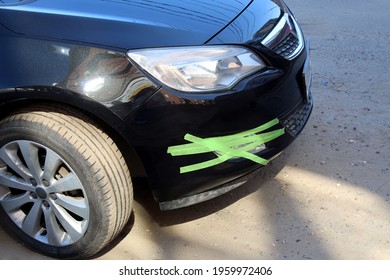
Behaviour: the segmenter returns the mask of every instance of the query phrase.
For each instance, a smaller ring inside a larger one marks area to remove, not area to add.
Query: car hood
[[[0,5],[0,23],[13,32],[30,36],[82,42],[125,49],[162,46],[195,45],[204,44],[240,15],[252,1],[248,0],[184,0],[180,1],[172,0],[55,0],[22,1],[19,5]]]

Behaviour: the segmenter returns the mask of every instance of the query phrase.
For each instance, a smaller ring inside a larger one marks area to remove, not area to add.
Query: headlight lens
[[[133,50],[128,52],[128,57],[154,77],[167,86],[180,91],[191,92],[203,92],[223,90],[230,88],[243,78],[266,67],[264,62],[256,55],[247,48],[235,46],[201,46],[197,47],[184,47],[164,48]]]

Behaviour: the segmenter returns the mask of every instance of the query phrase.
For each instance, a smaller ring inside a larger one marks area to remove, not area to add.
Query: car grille
[[[281,18],[270,33],[262,40],[262,44],[267,47],[271,49],[280,55],[287,59],[291,60],[295,58],[302,50],[304,45],[303,40],[303,36],[300,28],[294,18],[286,13]]]
[[[283,41],[276,46],[273,50],[280,55],[286,58],[290,57],[299,46],[299,39],[294,36],[293,34],[289,34]]]
[[[310,114],[312,107],[312,99],[310,95],[309,96],[308,102],[303,103],[293,114],[288,116],[286,119],[282,120],[282,123],[285,128],[290,134],[294,136],[298,134],[303,128]]]

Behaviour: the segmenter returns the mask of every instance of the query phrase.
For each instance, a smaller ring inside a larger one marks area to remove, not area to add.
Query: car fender
[[[0,66],[0,100],[9,100],[13,101],[25,98],[41,99],[71,104],[98,115],[106,110],[94,110],[101,105],[107,109],[120,119],[124,119],[155,93],[158,87],[141,73],[137,68],[132,65],[123,52],[119,50],[111,50],[98,48],[91,46],[44,40],[40,40],[17,35],[10,32],[4,32],[0,27],[0,32],[2,60]],[[1,96],[7,92],[7,98]],[[92,105],[94,101],[99,104]],[[14,96],[9,95],[19,93]],[[100,117],[104,119],[105,115]]]

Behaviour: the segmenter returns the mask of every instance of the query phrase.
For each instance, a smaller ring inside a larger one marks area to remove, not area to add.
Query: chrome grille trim
[[[271,32],[263,39],[262,44],[268,48],[273,50],[285,58],[289,60],[293,59],[303,50],[304,44],[303,35],[299,26],[295,19],[287,13],[284,14],[279,21],[275,26]]]

